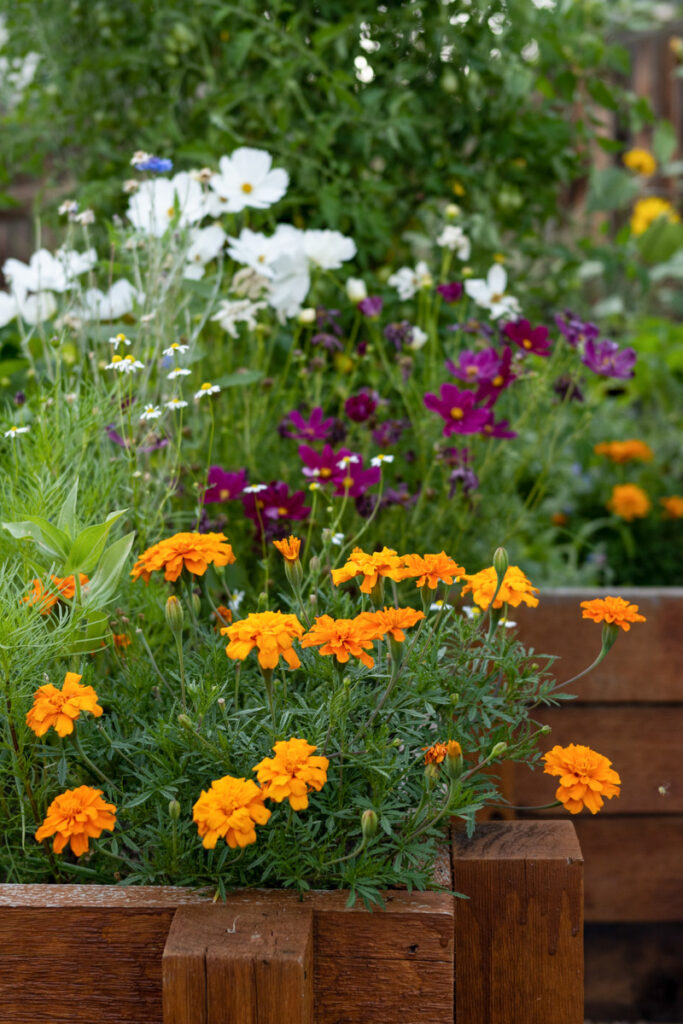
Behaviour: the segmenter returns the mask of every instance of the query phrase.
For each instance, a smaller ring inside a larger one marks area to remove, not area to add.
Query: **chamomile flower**
[[[181,399],[175,397],[165,402],[165,407],[169,409],[175,410],[180,409],[187,407],[188,403]]]
[[[255,485],[250,485],[244,488],[244,493],[255,494],[267,489],[267,485],[263,484],[253,484]]]
[[[344,534],[340,532],[336,533],[333,533],[330,539],[331,543],[337,546],[342,546],[344,542]]]
[[[144,369],[144,364],[131,355],[124,356],[114,355],[110,364],[106,365],[105,369],[110,370],[114,370],[123,373],[132,373],[140,369]]]
[[[380,454],[376,456],[371,459],[371,467],[381,467],[383,463],[390,463],[394,461],[394,455],[380,453]]]
[[[359,456],[351,454],[342,457],[337,463],[338,469],[343,469],[347,468],[350,464],[356,464],[360,462]]]
[[[189,346],[187,345],[176,342],[173,342],[169,347],[164,350],[162,354],[165,356],[172,356],[178,354],[182,354],[189,350]]]
[[[177,378],[186,376],[190,375],[191,371],[187,369],[183,368],[176,368],[167,375],[167,378],[172,380]]]
[[[4,438],[15,438],[17,435],[26,433],[30,430],[28,426],[19,427],[12,425],[4,434]]]
[[[221,389],[218,385],[212,385],[212,383],[204,382],[194,396],[195,400],[198,400],[205,396],[208,396],[214,394],[219,393]]]
[[[123,344],[127,346],[131,346],[131,340],[126,337],[124,333],[119,333],[114,336],[112,336],[108,339],[109,343],[113,345],[114,351],[117,351],[120,344]]]
[[[159,418],[162,414],[161,408],[151,404],[144,407],[144,410],[140,417],[140,420],[151,420]]]
[[[453,606],[441,599],[438,599],[430,604],[430,611],[436,612],[440,612]]]

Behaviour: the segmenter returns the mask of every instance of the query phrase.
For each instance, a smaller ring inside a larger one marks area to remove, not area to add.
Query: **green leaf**
[[[247,370],[238,371],[213,381],[223,389],[231,387],[242,387],[256,382],[262,379],[265,375],[262,371],[245,369]]]
[[[102,607],[110,601],[119,585],[120,579],[135,538],[135,532],[133,531],[116,541],[104,552],[96,572],[91,579],[86,594],[84,606]]]
[[[75,517],[79,482],[77,477],[62,506],[57,521],[57,526],[62,530],[72,539],[76,533],[76,519]]]
[[[630,175],[615,166],[591,172],[589,195],[587,207],[588,212],[615,210],[630,204],[640,191],[640,184]]]
[[[68,557],[70,538],[64,533],[47,520],[37,516],[30,516],[27,520],[19,522],[3,522],[2,526],[17,539],[31,538],[47,554],[61,563]]]
[[[670,122],[663,120],[658,123],[654,131],[652,148],[655,156],[660,165],[667,163],[673,155],[677,146],[677,138],[675,130]]]
[[[68,648],[68,654],[92,653],[99,650],[102,646],[102,642],[110,633],[107,616],[102,612],[94,609],[84,616],[83,621],[82,638],[71,643]]]
[[[65,573],[83,572],[89,574],[93,572],[103,552],[110,529],[119,518],[125,514],[126,509],[111,513],[103,523],[93,525],[81,531],[74,541],[63,569]]]

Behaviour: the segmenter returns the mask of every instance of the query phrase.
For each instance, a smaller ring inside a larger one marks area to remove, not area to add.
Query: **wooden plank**
[[[453,963],[398,960],[336,958],[331,950],[331,956],[316,957],[316,1024],[420,1024],[453,1024]]]
[[[545,752],[557,744],[565,746],[571,743],[586,745],[606,756],[620,776],[622,784],[620,796],[605,800],[601,815],[653,813],[662,814],[683,814],[683,781],[680,768],[680,747],[683,734],[683,706],[651,706],[579,705],[570,704],[556,709],[545,709],[536,717],[553,728],[550,734],[539,738],[539,748]],[[542,766],[532,770],[522,765],[514,765],[513,804],[530,806],[546,804],[553,800],[558,783],[555,777],[545,774]],[[562,808],[538,811],[542,817],[555,814],[564,816],[567,812]]]
[[[522,606],[514,611],[514,620],[518,622],[520,638],[540,653],[560,655],[554,670],[558,680],[569,679],[588,666],[600,650],[601,625],[582,618],[580,602],[612,593],[638,605],[647,622],[634,624],[629,632],[621,635],[601,665],[568,689],[581,700],[601,703],[620,702],[650,703],[655,702],[683,702],[683,685],[680,666],[683,662],[683,588],[634,588],[610,590],[585,588],[541,590],[539,607],[532,609]]]
[[[471,896],[469,900],[457,900],[455,910],[456,964],[455,1021],[461,1024],[583,1024],[582,856],[571,822],[490,822],[479,825],[471,841],[462,832],[454,832],[453,881],[457,890]]]

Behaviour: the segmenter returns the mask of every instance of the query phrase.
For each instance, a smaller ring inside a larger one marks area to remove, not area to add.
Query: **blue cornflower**
[[[147,158],[134,164],[135,169],[139,171],[147,171],[158,174],[170,172],[173,168],[173,162],[169,159],[158,157],[150,154]]]

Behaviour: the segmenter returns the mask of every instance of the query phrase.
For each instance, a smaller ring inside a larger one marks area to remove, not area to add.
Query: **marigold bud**
[[[175,635],[181,633],[183,628],[184,614],[182,605],[178,598],[174,596],[170,596],[167,600],[165,607],[165,616],[168,626]]]
[[[193,591],[192,594],[192,604],[195,615],[199,615],[201,608],[201,601],[198,594]]]
[[[509,557],[506,549],[502,547],[498,547],[495,552],[493,558],[493,565],[500,580],[504,579],[507,570],[509,566]]]
[[[170,817],[173,821],[177,821],[180,817],[181,809],[180,803],[175,799],[172,799],[169,803],[168,808],[168,812]]]
[[[434,783],[439,777],[440,773],[439,764],[431,762],[426,765],[424,770],[426,779],[430,783]]]
[[[378,830],[378,817],[376,813],[373,809],[366,809],[361,816],[361,829],[364,840],[368,840],[376,835]]]
[[[446,758],[444,764],[446,773],[450,779],[455,780],[459,778],[463,770],[463,759],[461,746],[457,741],[451,740],[447,744]]]
[[[500,742],[495,744],[490,754],[490,759],[494,759],[503,755],[507,749],[508,745],[506,742]]]
[[[194,731],[194,727],[192,722],[188,716],[184,713],[180,713],[177,717],[177,721],[182,727],[191,731]]]
[[[545,724],[547,725],[543,725],[539,731],[539,734],[544,735],[550,734],[552,730],[552,726]]]

